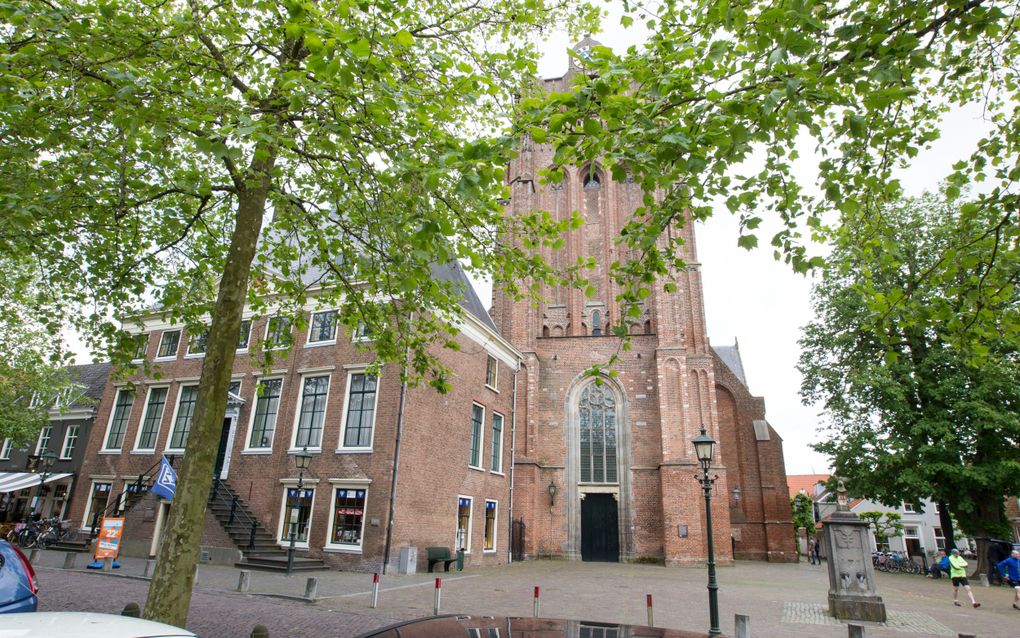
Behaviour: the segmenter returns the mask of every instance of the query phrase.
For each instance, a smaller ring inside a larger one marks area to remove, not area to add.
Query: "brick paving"
[[[372,574],[332,571],[288,576],[252,571],[252,594],[235,594],[238,569],[202,564],[188,626],[203,636],[245,636],[254,623],[267,624],[274,636],[348,636],[400,620],[432,614],[435,576],[442,577],[442,613],[531,616],[534,586],[541,586],[540,611],[543,616],[639,624],[646,624],[645,594],[653,594],[655,625],[691,631],[705,631],[708,625],[705,569],[554,561],[530,561],[503,567],[473,568],[464,572],[382,576],[378,609],[370,608]],[[749,615],[754,638],[841,638],[847,635],[846,626],[826,614],[828,583],[825,569],[804,564],[775,564],[740,561],[734,567],[719,568],[721,629],[732,636],[735,614]],[[890,618],[886,624],[865,623],[869,638],[912,638],[916,636],[956,636],[963,631],[984,638],[1015,638],[1020,635],[1020,613],[1011,608],[1012,591],[1004,587],[974,587],[981,609],[953,606],[949,579],[934,580],[912,575],[878,573],[876,579]],[[143,603],[148,582],[140,579],[145,561],[124,559],[120,577],[82,572],[83,559],[72,573],[60,569],[64,555],[45,551],[39,556],[43,608],[118,611],[128,601]],[[319,599],[313,604],[300,601],[308,575],[318,578]]]

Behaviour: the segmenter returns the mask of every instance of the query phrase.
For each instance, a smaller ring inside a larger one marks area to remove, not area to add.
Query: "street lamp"
[[[289,513],[290,520],[289,545],[287,557],[287,563],[286,574],[289,576],[292,572],[296,538],[297,527],[299,522],[299,509],[292,506]],[[296,491],[296,502],[299,504],[302,497],[303,479],[303,474],[309,467],[311,456],[307,451],[307,446],[300,453],[295,454],[295,463],[299,473]]]
[[[707,435],[706,430],[702,426],[700,435],[693,439],[696,455],[702,471],[702,477],[698,479],[703,489],[706,507],[708,585],[710,620],[709,636],[719,636],[721,632],[719,625],[718,594],[718,585],[716,577],[711,510],[711,495],[713,484],[718,477],[709,477],[709,471],[716,442],[711,436]]]
[[[48,476],[53,465],[57,459],[57,455],[54,451],[47,449],[42,452],[39,456],[39,461],[42,467],[42,475],[40,481],[37,486],[35,502],[35,506],[39,507],[39,513],[41,519],[42,515],[42,507],[41,502],[43,486]],[[35,508],[33,506],[33,514]]]

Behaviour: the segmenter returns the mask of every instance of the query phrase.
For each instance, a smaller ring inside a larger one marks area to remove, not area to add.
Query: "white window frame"
[[[912,503],[904,502],[902,504],[902,508],[904,513],[912,514],[916,514],[917,512],[914,507]]]
[[[268,454],[272,453],[273,445],[279,429],[280,423],[280,413],[283,402],[284,378],[280,376],[258,378],[255,384],[255,391],[250,412],[244,447],[241,454]],[[250,444],[254,428],[254,422],[257,414],[258,404],[261,398],[258,393],[259,385],[271,381],[280,381],[280,393],[274,419],[273,435],[270,441],[270,447],[251,447]]]
[[[322,448],[322,440],[325,434],[329,410],[329,401],[330,391],[332,387],[332,373],[313,372],[301,375],[300,380],[299,393],[296,402],[293,423],[291,440],[288,452],[292,454],[304,451],[313,452],[321,452]],[[327,377],[326,396],[323,410],[322,423],[322,428],[320,432],[320,440],[318,446],[308,446],[296,447],[296,441],[300,424],[300,419],[306,378],[321,377],[323,376]]]
[[[287,493],[289,489],[297,489],[297,479],[285,479],[280,482],[283,484],[283,490],[280,508],[280,512],[277,539],[279,545],[289,547],[289,535],[284,537],[284,531],[287,526],[286,513],[287,515]],[[295,547],[301,549],[309,549],[309,541],[312,536],[312,526],[314,519],[315,500],[317,488],[317,482],[310,483],[306,481],[300,489],[312,491],[311,504],[307,526],[306,541],[295,540]]]
[[[491,355],[487,355],[486,368],[486,373],[485,386],[490,389],[498,393],[499,366],[499,362],[497,358]],[[489,367],[491,363],[493,370],[493,382],[489,384]]]
[[[10,460],[13,447],[12,439],[9,437],[5,437],[3,440],[2,445],[0,445],[0,460]]]
[[[471,554],[471,540],[473,528],[473,497],[459,494],[457,496],[457,514],[455,519],[454,550],[456,551],[462,548],[457,543],[457,534],[459,530],[460,508],[460,501],[465,498],[468,502],[468,510],[466,536],[466,542],[463,546],[465,555]]]
[[[136,392],[120,386],[115,394],[114,402],[111,410],[100,453],[113,454],[122,452],[124,445],[131,416],[135,406]],[[121,436],[120,446],[116,448],[107,447],[108,445],[113,423],[115,419],[121,393],[130,394],[132,399],[131,404],[128,409],[124,425],[124,430]]]
[[[498,500],[494,499],[484,499],[485,506],[483,509],[483,554],[492,554],[497,552],[498,548],[498,539],[500,535],[498,530],[499,508]],[[484,525],[486,513],[488,510],[488,503],[495,503],[493,522],[493,536],[492,541],[493,545],[491,549],[486,549],[485,544],[486,540],[484,536],[485,525]]]
[[[363,322],[359,322],[352,335],[351,338],[352,343],[361,343],[374,341],[374,338],[369,330],[368,326]]]
[[[306,338],[305,347],[316,347],[332,345],[336,345],[337,334],[339,331],[339,313],[337,308],[315,311],[311,312],[309,320],[309,326]],[[315,316],[329,313],[334,313],[333,338],[326,340],[312,340],[312,333],[315,323]]]
[[[58,459],[61,460],[69,460],[73,459],[74,450],[77,446],[81,426],[78,424],[69,424],[65,429],[65,434]],[[68,445],[72,432],[74,433],[74,439],[70,451],[68,451]]]
[[[112,496],[114,492],[113,487],[114,479],[110,478],[96,478],[91,480],[89,490],[87,493],[86,503],[82,523],[80,529],[90,529],[91,518],[93,514],[92,510],[93,500],[92,495],[94,494],[96,484],[102,484],[109,485],[109,495]],[[107,509],[110,504],[108,495],[107,504]]]
[[[150,338],[150,333],[144,332],[146,333],[137,333],[132,335],[132,339],[139,341],[145,340],[143,344],[135,344],[135,350],[132,354],[132,362],[143,362],[147,356],[147,350]],[[141,345],[142,353],[142,357],[134,356],[138,354],[138,346]]]
[[[293,339],[294,323],[293,318],[287,315],[272,315],[267,319],[264,334],[264,345],[266,350],[284,350],[293,345]],[[288,322],[289,331],[291,336],[291,344],[271,344],[269,341],[270,327],[274,319],[283,320]]]
[[[469,420],[471,428],[469,432],[469,462],[468,467],[472,469],[483,470],[484,454],[484,441],[485,419],[486,410],[485,406],[473,402]],[[478,459],[471,459],[471,440],[474,434],[475,423],[473,417],[475,407],[480,408],[482,412],[478,427],[479,434],[478,449]],[[472,462],[477,460],[477,464]]]
[[[239,331],[238,338],[238,347],[236,347],[236,352],[247,352],[249,349],[251,339],[253,320],[249,318],[247,319],[242,319],[241,323],[241,327],[243,327],[244,323],[248,322],[247,339],[245,340],[245,344],[242,348],[239,344],[241,337],[242,332]]]
[[[40,429],[38,436],[34,454],[39,457],[44,451],[48,449],[52,437],[53,425],[47,425]]]
[[[491,416],[490,427],[491,437],[490,471],[495,474],[503,475],[503,457],[504,451],[503,442],[503,438],[505,430],[506,420],[503,414],[493,411]],[[499,455],[495,454],[495,447],[497,443],[494,424],[497,417],[500,419],[500,434],[498,443],[499,445]],[[493,458],[498,461],[498,465],[492,465]]]
[[[340,453],[361,452],[372,452],[374,448],[374,436],[376,432],[376,423],[378,412],[378,406],[381,384],[381,374],[376,374],[376,388],[373,409],[373,416],[372,429],[369,443],[367,447],[344,447],[352,383],[352,377],[357,374],[368,375],[366,366],[348,368],[340,426],[340,433],[336,452]]]
[[[180,351],[181,344],[183,333],[182,329],[172,329],[168,330],[164,330],[161,334],[154,361],[168,361],[176,359]],[[159,354],[162,350],[163,343],[167,335],[177,333],[178,337],[178,342],[173,354],[160,356]]]
[[[947,548],[946,540],[943,529],[939,526],[932,527],[933,537],[934,543],[937,550],[948,551]],[[941,540],[941,547],[939,541]]]
[[[177,420],[179,413],[184,392],[186,388],[195,388],[197,393],[198,383],[189,383],[179,385],[178,390],[178,394],[173,411],[172,417],[170,422],[168,438],[163,453],[183,454],[187,446],[185,441],[185,447],[181,448],[171,447],[177,425]],[[194,412],[192,414],[192,422],[189,426],[189,435],[194,424],[193,422]],[[196,408],[197,406],[197,394],[196,395]]]
[[[162,427],[162,422],[165,418],[166,414],[166,399],[164,399],[163,409],[156,427],[155,437],[152,448],[139,448],[139,445],[148,412],[151,395],[154,390],[163,389],[167,390],[167,398],[169,398],[169,385],[158,385],[156,386],[150,386],[147,390],[146,397],[142,414],[138,424],[134,445],[130,454],[154,454],[159,442],[159,439]]]
[[[196,358],[201,358],[205,356],[208,348],[208,340],[210,327],[207,325],[204,333],[205,337],[205,349],[200,352],[192,352],[191,348],[194,340],[199,335],[197,334],[193,335],[189,333],[185,355],[185,358],[195,359]]]
[[[337,479],[330,479],[331,488],[330,492],[329,513],[324,546],[324,551],[341,553],[362,554],[364,545],[366,521],[368,520],[368,507],[370,480],[349,479],[345,480]],[[335,522],[335,508],[336,491],[343,489],[365,490],[365,498],[364,505],[365,513],[362,518],[361,530],[359,536],[360,540],[357,545],[336,543],[332,542],[333,530]]]

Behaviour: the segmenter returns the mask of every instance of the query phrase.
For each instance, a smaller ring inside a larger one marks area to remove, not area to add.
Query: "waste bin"
[[[403,574],[416,574],[417,558],[417,548],[414,546],[407,546],[400,549],[398,573]]]
[[[456,556],[457,559],[456,563],[458,571],[463,571],[464,565],[465,553],[464,549],[458,549]]]

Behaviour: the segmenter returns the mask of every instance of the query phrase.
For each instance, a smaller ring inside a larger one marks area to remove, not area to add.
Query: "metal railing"
[[[233,493],[228,485],[222,484],[219,477],[214,477],[210,498],[210,503],[219,503],[230,507],[227,529],[237,520],[249,528],[247,551],[254,549],[258,523],[244,507],[239,507],[239,497]]]
[[[129,495],[143,493],[142,485],[147,485],[155,470],[163,463],[161,458],[144,472],[138,475],[137,479],[116,497],[113,503],[109,504],[103,511],[93,512],[89,530],[89,539],[95,538],[98,534],[98,529],[101,519],[117,512],[125,513],[128,507],[127,502]],[[175,456],[166,456],[167,460],[172,468]]]

